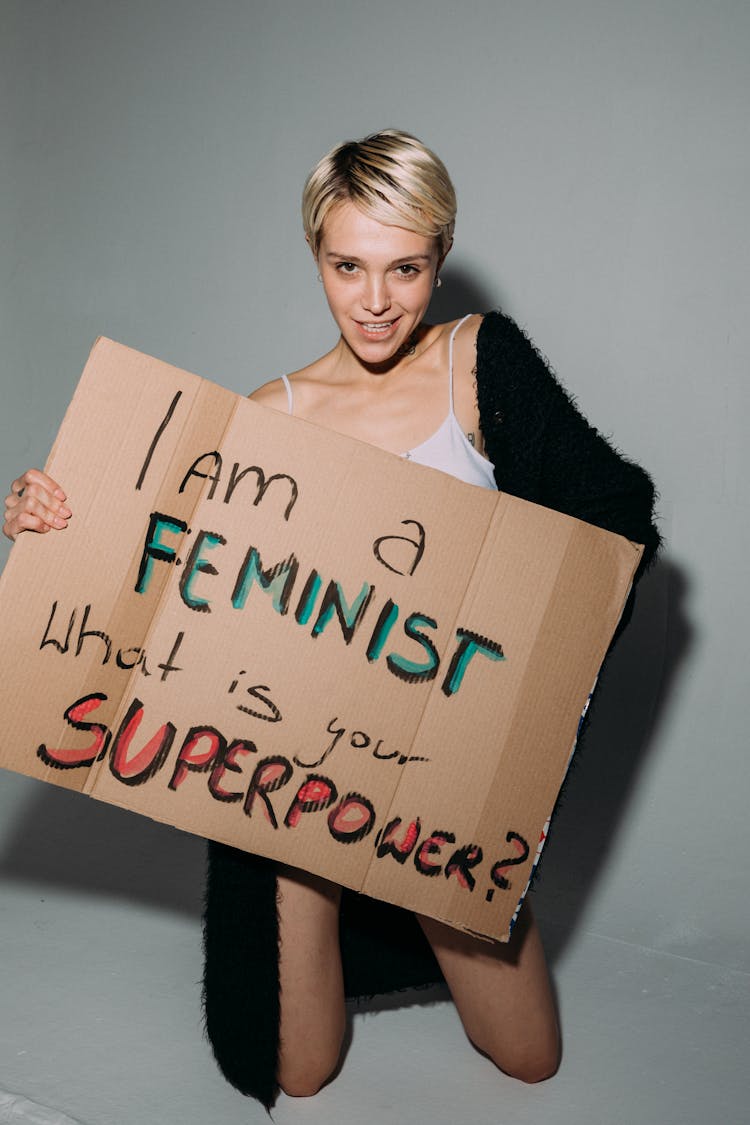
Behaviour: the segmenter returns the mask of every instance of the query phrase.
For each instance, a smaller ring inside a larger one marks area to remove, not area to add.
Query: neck
[[[371,375],[384,376],[404,369],[425,350],[431,326],[423,323],[414,331],[406,342],[391,356],[381,363],[367,363],[352,350],[342,336],[334,350],[338,353],[337,362],[341,365],[358,369]]]

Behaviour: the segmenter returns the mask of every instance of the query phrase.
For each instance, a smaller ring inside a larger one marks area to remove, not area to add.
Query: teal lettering
[[[232,604],[235,609],[244,608],[250,589],[255,582],[265,592],[272,595],[274,610],[283,615],[287,613],[289,600],[297,574],[299,564],[294,554],[270,568],[264,570],[258,549],[251,547],[247,553],[239,572],[232,596]]]
[[[495,661],[501,661],[505,659],[500,643],[494,641],[468,630],[458,628],[456,634],[458,645],[451,661],[441,689],[446,696],[451,696],[459,690],[469,663],[476,653],[480,653]]]
[[[214,575],[218,574],[216,567],[200,555],[205,544],[206,549],[211,550],[220,545],[227,543],[224,537],[218,534],[201,530],[198,534],[188,557],[179,585],[182,600],[190,608],[200,612],[210,612],[210,604],[207,599],[196,596],[192,590],[192,584],[199,573]]]
[[[439,655],[431,639],[417,629],[418,625],[425,626],[431,629],[437,628],[437,621],[423,614],[411,613],[404,623],[404,631],[407,636],[420,644],[428,655],[428,662],[420,664],[396,653],[388,654],[387,663],[390,672],[409,683],[429,681],[437,675],[440,661]]]
[[[301,625],[306,625],[310,618],[322,584],[321,578],[318,572],[313,569],[308,577],[299,600],[295,614],[296,621]]]
[[[173,563],[176,555],[176,550],[162,542],[160,536],[163,531],[175,534],[185,533],[187,529],[187,524],[181,520],[156,512],[151,514],[135,587],[135,591],[144,594],[152,578],[154,560],[158,560]]]
[[[351,605],[348,604],[338,582],[331,580],[322,599],[320,610],[311,634],[314,638],[321,634],[335,614],[338,619],[346,645],[350,643],[368,607],[374,592],[375,587],[365,582]]]
[[[399,608],[390,598],[385,604],[378,618],[366,651],[367,660],[373,662],[379,658],[386,641],[399,615]]]

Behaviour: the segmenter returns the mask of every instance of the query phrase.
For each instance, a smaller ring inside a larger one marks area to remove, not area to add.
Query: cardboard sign
[[[572,750],[579,720],[624,604],[641,553],[638,545],[552,511],[477,487],[256,404],[207,381],[102,338],[95,345],[46,467],[65,489],[74,514],[66,531],[18,537],[0,584],[3,631],[0,683],[5,720],[0,765],[101,799],[216,840],[281,860],[485,937],[505,940],[529,880]]]

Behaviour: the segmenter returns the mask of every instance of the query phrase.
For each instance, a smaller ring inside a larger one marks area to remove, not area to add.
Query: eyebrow
[[[425,254],[415,254],[405,256],[389,263],[390,266],[396,266],[402,264],[418,261],[430,261],[431,255]],[[351,262],[357,264],[362,264],[362,260],[357,257],[334,251],[328,251],[324,256],[329,259],[336,258],[342,261]]]

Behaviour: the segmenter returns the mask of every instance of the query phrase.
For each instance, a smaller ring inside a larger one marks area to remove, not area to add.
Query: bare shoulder
[[[286,411],[288,406],[287,394],[282,378],[277,378],[266,383],[248,395],[251,400],[265,406],[279,410]]]
[[[453,362],[454,384],[459,392],[461,387],[465,386],[473,390],[475,378],[476,356],[476,344],[478,331],[483,319],[483,314],[472,314],[464,320],[451,323],[444,326],[449,332],[459,324],[454,339]]]
[[[454,338],[453,361],[453,400],[455,413],[464,431],[471,442],[479,452],[483,452],[478,413],[476,389],[476,343],[478,331],[483,318],[481,314],[473,314],[464,321],[460,322]]]
[[[300,369],[289,374],[284,378],[272,380],[251,393],[248,397],[259,404],[284,412],[304,417],[311,400],[315,398],[321,384],[325,384],[330,374],[330,354]],[[290,412],[290,402],[294,404]]]
[[[470,367],[474,366],[476,355],[476,342],[479,329],[485,314],[475,313],[469,315],[465,320],[456,322],[448,327],[453,328],[455,324],[459,324],[454,341],[454,362],[460,362],[462,357],[470,359]]]

